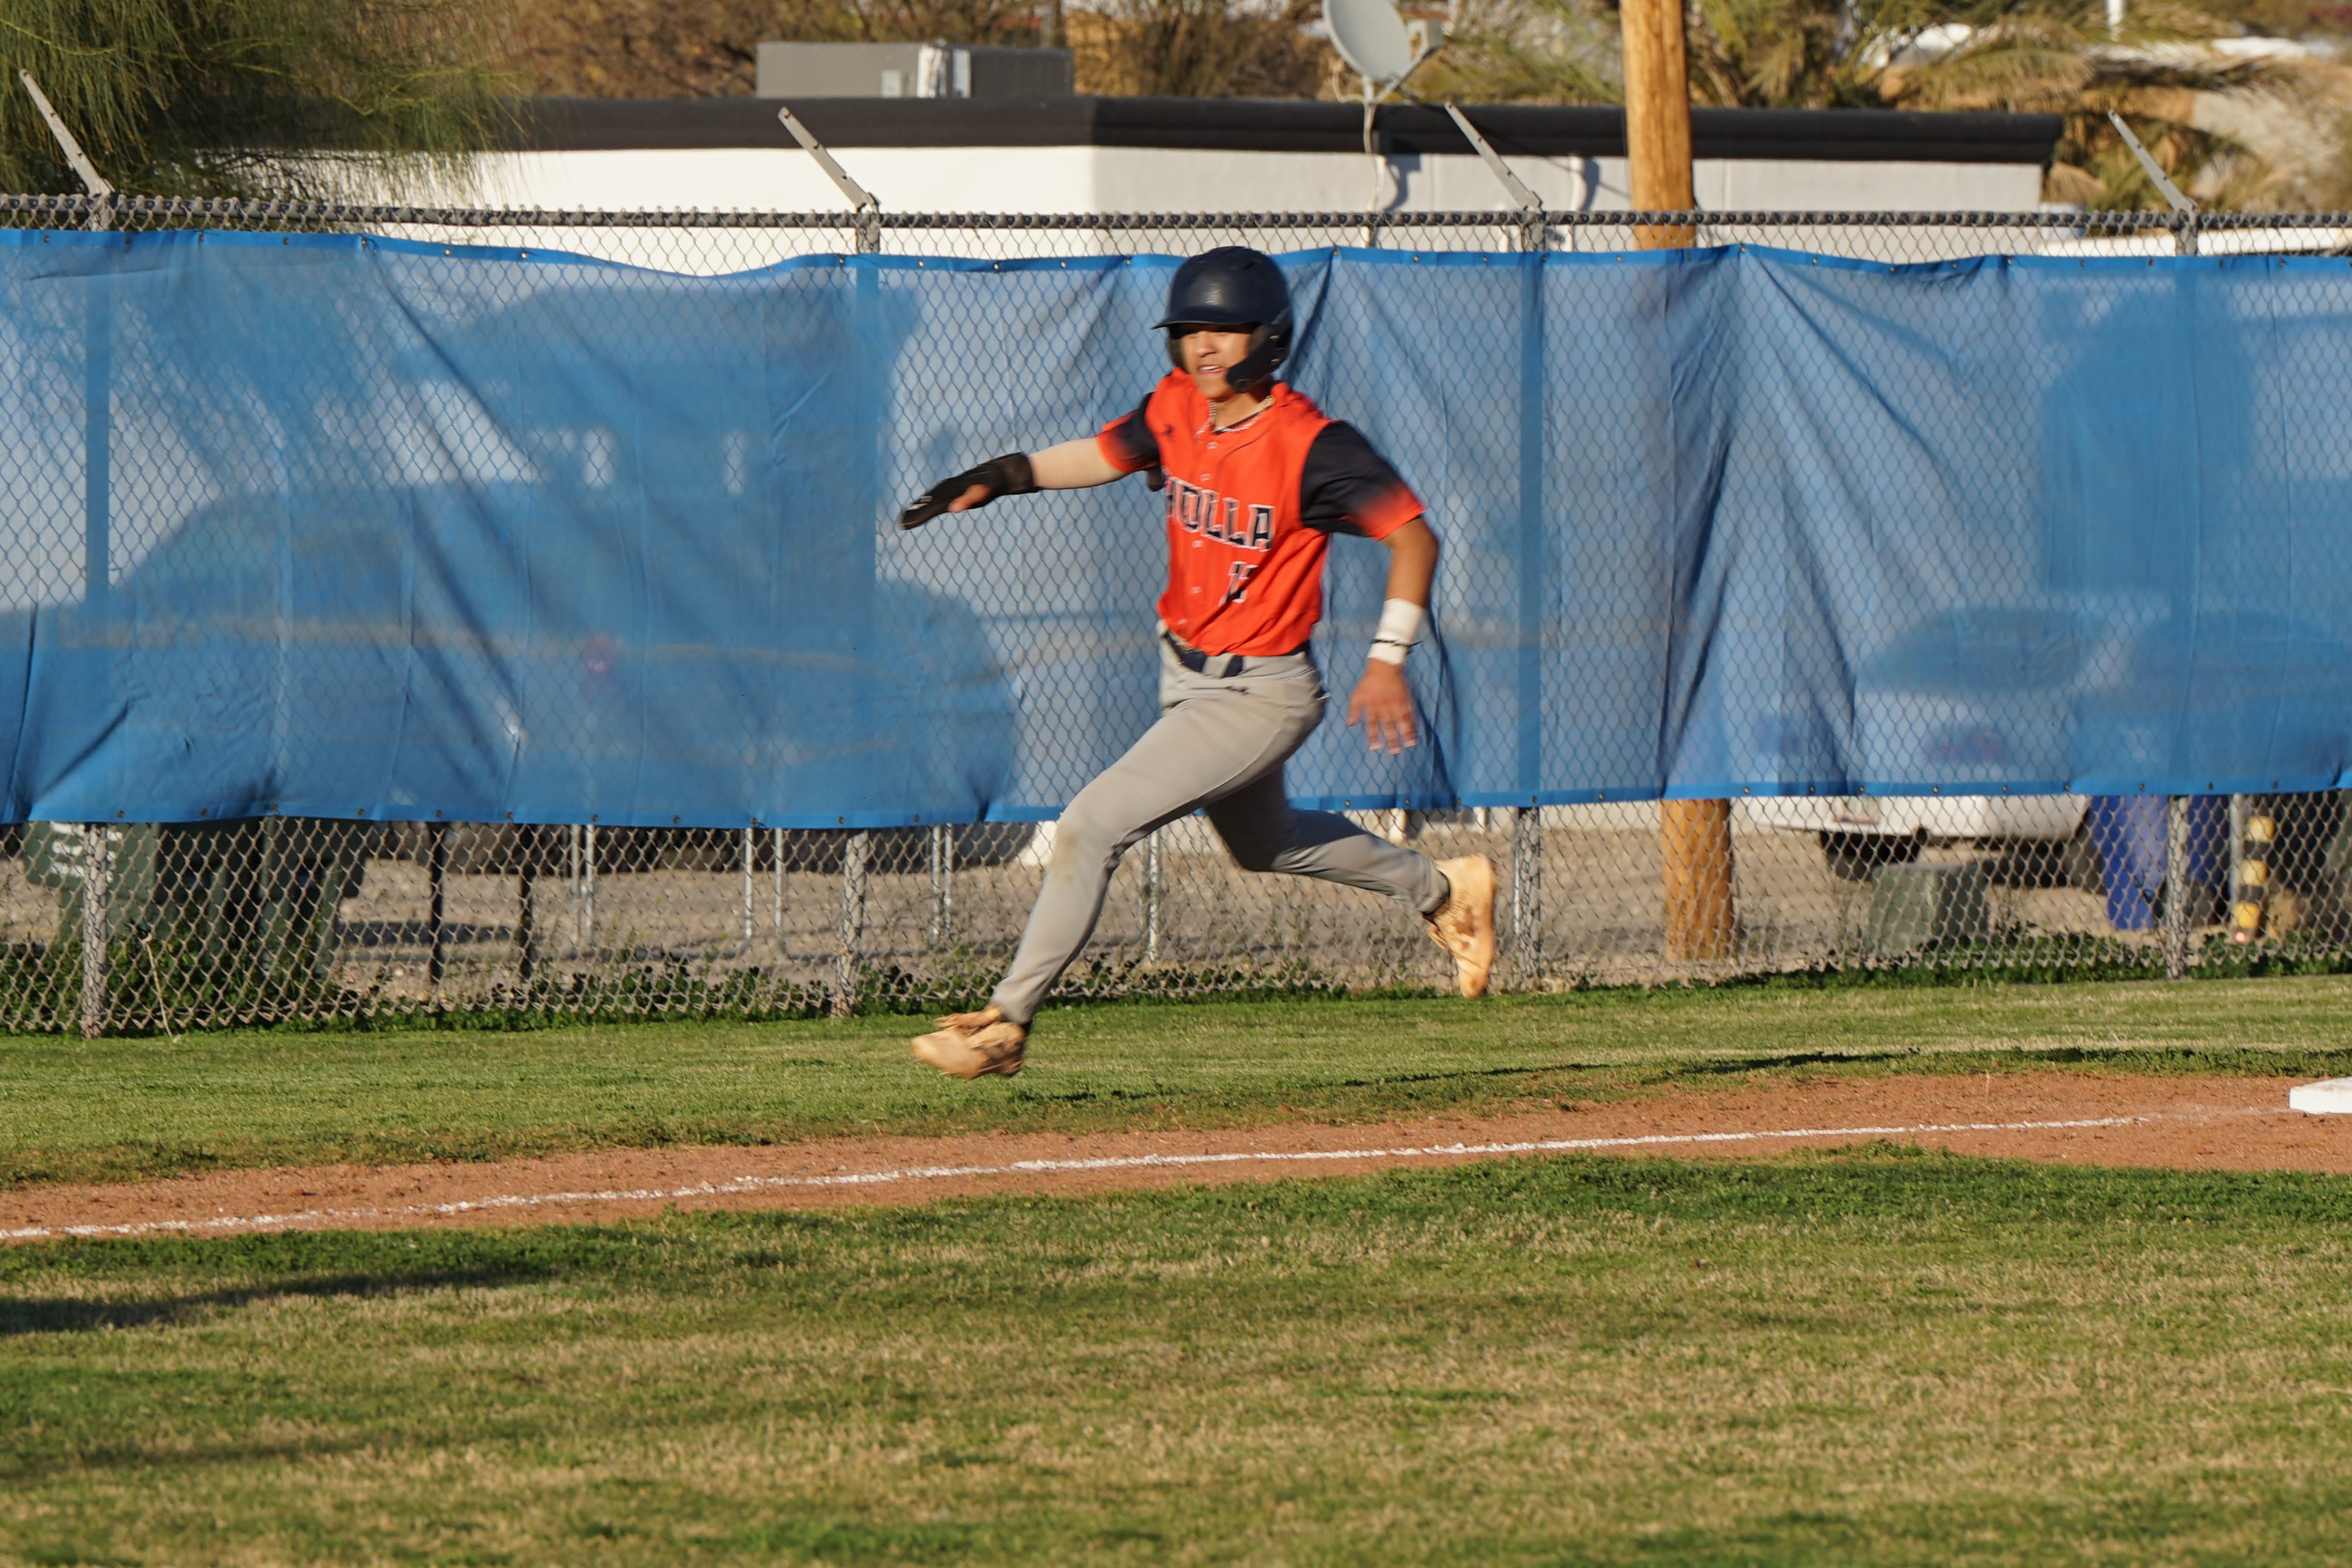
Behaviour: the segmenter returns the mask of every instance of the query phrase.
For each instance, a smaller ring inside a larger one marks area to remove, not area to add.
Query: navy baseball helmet
[[[1268,256],[1249,247],[1224,246],[1183,261],[1171,279],[1165,314],[1154,326],[1166,331],[1171,362],[1181,369],[1181,338],[1187,328],[1251,329],[1251,344],[1246,355],[1226,374],[1230,384],[1244,389],[1270,377],[1288,356],[1294,322],[1288,289],[1279,268]]]

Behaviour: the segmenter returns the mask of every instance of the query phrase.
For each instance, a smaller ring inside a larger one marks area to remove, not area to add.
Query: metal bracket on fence
[[[2178,188],[2118,113],[2111,110],[2107,113],[2108,119],[2136,159],[2173,211],[2181,214],[2194,214],[2199,210],[2196,204]]]
[[[21,82],[77,176],[97,204],[89,221],[89,229],[100,231],[110,229],[115,188],[99,173],[29,71],[20,68],[17,73]]]
[[[92,823],[82,827],[82,862],[80,867],[82,981],[79,1010],[81,1036],[95,1039],[105,1033],[108,1018],[108,958],[110,944],[110,843],[108,826]]]
[[[1505,189],[1518,211],[1519,248],[1526,250],[1544,249],[1545,209],[1542,202],[1530,188],[1524,184],[1458,105],[1449,102],[1443,106],[1490,173]]]
[[[2163,945],[2167,977],[2177,980],[2186,976],[2190,942],[2191,900],[2189,800],[2177,795],[2167,798],[2167,857],[2164,892]]]
[[[2197,255],[2200,211],[2198,205],[2179,190],[2118,113],[2110,110],[2106,116],[2128,149],[2178,218],[2173,226],[2177,253],[2185,256]]]
[[[873,253],[880,250],[879,201],[853,179],[818,139],[786,106],[779,106],[778,119],[853,205],[855,210],[854,222],[859,253]]]
[[[857,957],[865,914],[870,835],[863,830],[849,835],[844,852],[840,928],[835,966],[835,984],[831,1010],[835,1017],[847,1017],[853,1013],[857,998]]]

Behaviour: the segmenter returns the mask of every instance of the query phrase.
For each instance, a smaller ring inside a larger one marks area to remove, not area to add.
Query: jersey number
[[[1230,566],[1228,589],[1225,597],[1225,604],[1244,603],[1247,584],[1257,570],[1258,563],[1236,562]]]

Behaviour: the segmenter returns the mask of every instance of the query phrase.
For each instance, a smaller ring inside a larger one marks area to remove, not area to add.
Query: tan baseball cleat
[[[1006,1020],[999,1008],[992,1005],[981,1011],[947,1016],[938,1020],[940,1029],[912,1041],[913,1055],[949,1076],[968,1080],[992,1074],[1010,1077],[1021,1071],[1027,1026]]]
[[[1483,994],[1487,987],[1496,945],[1495,914],[1498,877],[1493,860],[1483,854],[1437,862],[1451,889],[1447,901],[1432,916],[1425,917],[1432,939],[1454,957],[1460,994],[1473,999]]]

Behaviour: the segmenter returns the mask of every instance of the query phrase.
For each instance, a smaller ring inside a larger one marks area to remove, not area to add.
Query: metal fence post
[[[1144,876],[1144,955],[1147,962],[1157,961],[1160,939],[1162,874],[1160,831],[1156,829],[1145,840]]]
[[[928,943],[934,951],[946,944],[950,928],[953,844],[951,831],[947,826],[936,825],[929,829],[929,840],[931,907]]]
[[[850,834],[845,847],[839,936],[835,964],[835,985],[831,1007],[834,1017],[846,1017],[854,1011],[857,996],[857,952],[865,915],[869,837],[864,830]]]
[[[785,850],[784,829],[771,829],[772,859],[772,926],[776,938],[780,957],[786,952],[783,935],[785,895]]]
[[[429,950],[428,983],[437,993],[446,974],[446,890],[447,868],[446,823],[435,822],[427,828],[427,862],[428,893],[427,931]]]
[[[575,824],[570,828],[569,866],[573,922],[573,946],[575,957],[593,959],[593,918],[591,907],[593,889],[593,826]]]
[[[81,963],[80,1031],[85,1038],[97,1038],[104,1034],[108,1019],[108,957],[110,943],[110,844],[107,826],[92,823],[82,827],[81,900]]]
[[[580,941],[580,912],[581,826],[575,824],[567,826],[565,843],[565,873],[568,904],[571,913],[571,951],[575,959],[579,956],[582,944]]]
[[[2246,900],[2242,863],[2242,856],[2247,824],[2249,797],[2241,793],[2228,796],[2226,832],[2228,922],[2231,939],[2234,942],[2252,940],[2242,928],[2241,911]]]
[[[1541,531],[1545,428],[1549,412],[1540,364],[1543,322],[1540,273],[1528,281],[1525,298],[1530,342],[1522,346],[1519,393],[1519,489],[1520,534],[1517,565],[1521,647],[1517,651],[1517,696],[1519,703],[1518,768],[1521,786],[1533,792],[1540,787],[1543,693],[1540,643],[1546,611],[1543,536]],[[1541,809],[1534,800],[1513,810],[1510,897],[1514,966],[1522,984],[1536,987],[1543,973],[1540,897]],[[1523,206],[1517,249],[1539,255],[1549,250],[1549,230],[1541,208]]]
[[[2177,980],[2186,976],[2190,936],[2190,845],[2189,799],[2176,795],[2167,799],[2167,858],[2165,877],[2163,943],[2167,978]]]
[[[755,826],[746,826],[741,835],[741,943],[743,954],[748,958],[753,947],[755,931],[755,860],[756,851]]]
[[[596,922],[598,825],[592,823],[583,827],[582,931],[583,951],[593,959],[596,950],[597,936]]]
[[[517,938],[519,977],[525,985],[533,981],[538,965],[537,857],[539,850],[538,829],[527,825],[517,829],[514,841],[520,851]]]
[[[111,379],[114,331],[110,291],[100,290],[84,321],[84,602],[95,620],[103,625],[110,599]],[[85,1038],[103,1035],[108,1018],[109,902],[110,874],[108,831],[102,824],[83,826],[80,1030]],[[36,89],[35,97],[79,171],[98,199],[88,222],[92,231],[110,228],[112,187],[96,175]]]
[[[1510,892],[1514,963],[1522,983],[1534,987],[1541,983],[1544,968],[1541,915],[1541,864],[1542,840],[1539,807],[1517,807],[1514,814]]]

